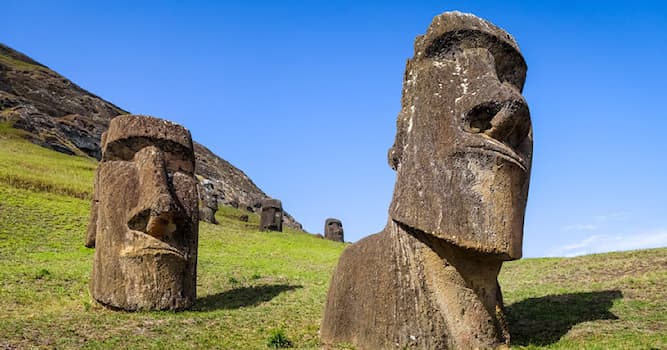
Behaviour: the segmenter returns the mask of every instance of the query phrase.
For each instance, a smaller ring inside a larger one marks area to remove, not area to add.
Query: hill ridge
[[[10,122],[12,127],[26,131],[26,138],[36,144],[66,154],[92,157],[99,160],[101,156],[100,143],[101,134],[107,129],[110,120],[114,117],[129,112],[89,92],[68,79],[24,54],[0,43],[0,122]],[[197,160],[196,173],[201,180],[207,179],[213,186],[214,193],[218,195],[220,205],[232,206],[251,212],[257,212],[261,207],[261,200],[269,196],[256,185],[246,174],[199,143],[195,142],[195,152]],[[297,229],[302,229],[302,225],[286,212],[284,225]]]

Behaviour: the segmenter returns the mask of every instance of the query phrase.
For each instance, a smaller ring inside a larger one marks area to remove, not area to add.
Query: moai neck
[[[447,325],[454,349],[495,348],[509,343],[509,335],[504,319],[501,293],[497,280],[502,261],[481,255],[477,252],[462,249],[430,235],[391,220],[387,231],[397,246],[396,253],[400,259],[415,260],[407,264],[417,267],[422,278],[430,304],[438,310]],[[489,325],[484,328],[479,325]]]

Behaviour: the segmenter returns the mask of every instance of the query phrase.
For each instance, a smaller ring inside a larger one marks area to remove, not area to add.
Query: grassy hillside
[[[94,251],[83,247],[95,161],[87,158],[67,156],[40,148],[22,140],[16,131],[0,125],[0,349],[63,348],[128,348],[145,349],[180,348],[266,349],[268,337],[277,332],[286,335],[296,348],[318,348],[317,333],[330,274],[344,245],[295,232],[262,233],[255,230],[258,218],[251,214],[249,223],[239,221],[238,216],[245,213],[227,207],[218,212],[219,226],[201,223],[198,271],[198,300],[192,310],[180,313],[164,312],[123,313],[106,310],[92,303],[87,287]],[[501,278],[515,348],[612,349],[667,349],[667,249],[651,250],[597,255],[568,259],[528,259],[504,265]]]

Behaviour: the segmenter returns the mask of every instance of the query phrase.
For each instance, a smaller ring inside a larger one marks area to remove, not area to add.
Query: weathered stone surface
[[[198,210],[197,181],[194,175],[195,159],[190,132],[182,126],[160,119],[144,116],[123,115],[112,120],[107,131],[102,137],[102,158],[96,173],[94,197],[86,244],[96,248],[90,287],[92,297],[105,306],[125,310],[182,310],[192,305],[196,296],[196,274],[198,231]]]
[[[274,199],[266,199],[261,202],[261,207],[262,209],[260,219],[260,224],[259,229],[262,231],[275,231],[282,232],[283,218],[282,204],[280,200]]]
[[[325,232],[324,236],[325,238],[333,241],[344,242],[344,232],[342,224],[340,220],[333,218],[328,218],[325,222],[324,232]]]
[[[496,348],[510,342],[503,315],[502,295],[496,279],[503,261],[520,258],[523,233],[523,224],[532,155],[532,131],[528,107],[521,93],[525,79],[526,65],[513,38],[502,29],[472,15],[451,12],[436,16],[425,34],[416,39],[414,57],[408,61],[403,85],[402,108],[398,116],[395,142],[389,153],[389,164],[398,172],[387,225],[383,231],[360,241],[345,250],[333,275],[321,328],[321,339],[325,347],[338,343],[352,343],[359,349],[392,349],[406,347],[418,349],[450,349]]]
[[[102,134],[108,127],[110,120],[116,116],[129,113],[122,109],[81,88],[71,81],[25,55],[0,43],[0,122],[10,122],[14,127],[27,131],[26,137],[34,143],[66,154],[88,155],[99,160],[101,156],[100,139]],[[262,199],[268,198],[267,194],[257,187],[247,175],[203,146],[195,142],[196,166],[195,173],[200,177],[214,184],[213,193],[218,196],[219,205],[232,206],[259,213]],[[301,224],[284,211],[284,224],[295,229],[302,229]]]
[[[214,192],[214,184],[211,182],[204,179],[198,183],[198,190],[200,203],[199,210],[199,220],[207,222],[213,224],[218,224],[215,215],[218,209],[218,196],[216,192]]]

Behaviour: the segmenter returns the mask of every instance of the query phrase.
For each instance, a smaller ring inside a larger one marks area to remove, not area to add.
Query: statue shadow
[[[295,289],[304,288],[300,285],[295,285],[277,284],[275,285],[264,285],[236,288],[223,292],[198,298],[191,310],[194,311],[209,311],[225,309],[238,309],[244,307],[254,306],[264,302],[269,301],[281,293]]]
[[[575,325],[586,321],[605,320],[615,320],[619,318],[609,311],[615,300],[623,297],[620,290],[606,290],[593,292],[552,295],[526,299],[506,307],[506,317],[508,322],[512,345],[534,345],[543,346],[555,343]]]

